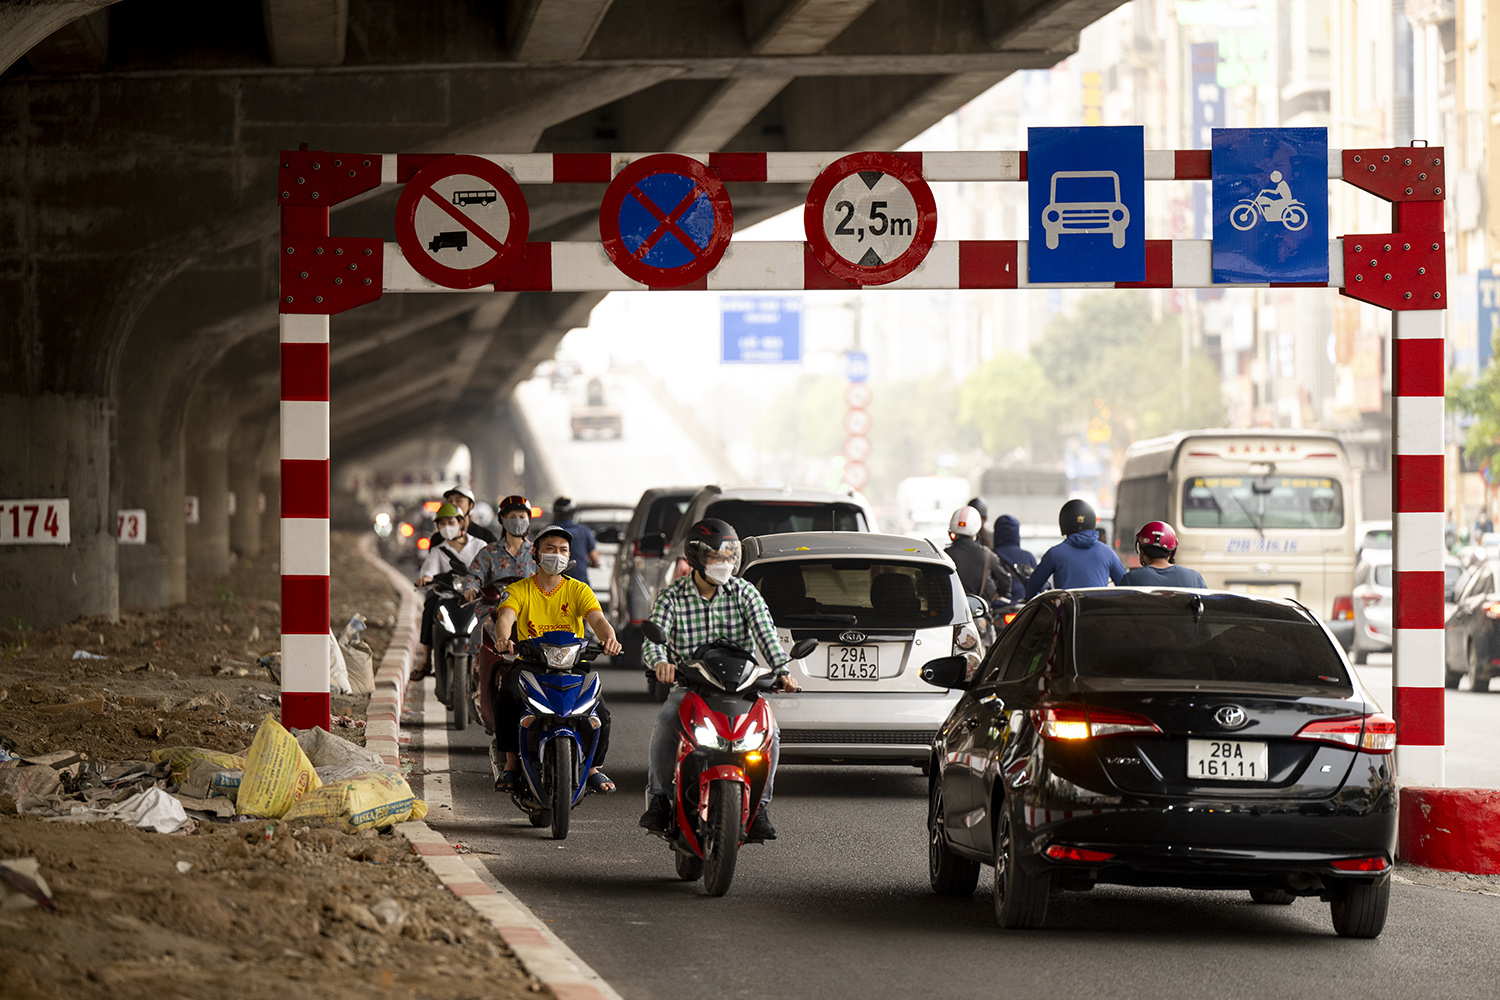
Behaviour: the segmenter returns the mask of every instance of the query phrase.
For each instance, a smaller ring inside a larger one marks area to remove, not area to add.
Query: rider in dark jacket
[[[1008,567],[1019,566],[1028,566],[1034,568],[1038,564],[1035,555],[1020,545],[1019,521],[1012,515],[1001,515],[994,523],[994,550],[1004,565]],[[1020,574],[1013,574],[1014,582],[1011,596],[1013,601],[1020,602],[1025,599],[1025,583]]]
[[[979,514],[971,505],[957,509],[951,518],[949,533],[952,543],[945,550],[956,566],[965,593],[981,596],[988,602],[998,599],[1007,600],[1011,590],[1012,576],[1000,565],[998,557],[990,550],[979,543],[977,537],[981,520]]]

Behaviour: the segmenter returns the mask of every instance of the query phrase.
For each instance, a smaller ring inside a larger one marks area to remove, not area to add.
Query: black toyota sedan
[[[1209,591],[1107,588],[1048,592],[1032,600],[969,678],[961,656],[933,660],[922,672],[936,686],[965,689],[934,741],[929,800],[929,868],[934,891],[959,897],[973,894],[983,864],[994,866],[996,922],[1007,928],[1042,926],[1050,890],[1087,889],[1098,883],[1245,890],[1260,904],[1286,904],[1303,895],[1330,902],[1334,928],[1345,937],[1376,937],[1385,925],[1395,838],[1394,721],[1378,712],[1321,622],[1295,601]]]

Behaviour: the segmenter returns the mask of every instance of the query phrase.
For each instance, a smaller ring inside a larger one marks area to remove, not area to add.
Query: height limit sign
[[[806,236],[814,256],[831,276],[859,285],[880,285],[896,281],[917,269],[930,251],[936,234],[937,214],[934,196],[917,167],[894,153],[862,152],[839,158],[819,175],[810,188],[804,215]]]

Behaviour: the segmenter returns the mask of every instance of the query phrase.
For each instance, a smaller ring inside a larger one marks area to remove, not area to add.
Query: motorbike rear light
[[[1500,620],[1500,602],[1487,602],[1483,607],[1483,612],[1487,618],[1494,620]]]
[[[414,534],[415,528],[409,523],[404,522],[399,525],[398,531],[402,538],[409,538]]]
[[[423,507],[426,512],[431,513],[435,513],[442,505],[442,501],[429,500],[429,501],[424,502]]]
[[[1078,740],[1135,733],[1140,734],[1160,734],[1161,730],[1150,719],[1138,714],[1120,711],[1087,707],[1073,703],[1047,706],[1033,710],[1033,720],[1043,738],[1058,740]]]
[[[1341,871],[1366,872],[1380,872],[1389,868],[1389,863],[1384,857],[1368,857],[1368,858],[1337,860],[1330,863],[1332,867]]]
[[[1057,844],[1049,846],[1043,853],[1047,857],[1053,860],[1097,863],[1106,861],[1114,857],[1113,853],[1092,850]]]
[[[429,549],[431,543],[430,538],[425,537],[418,539],[416,544],[419,550],[425,550]]]
[[[1367,608],[1379,604],[1383,600],[1383,596],[1376,592],[1368,592],[1361,595],[1360,598],[1362,605]],[[1489,612],[1488,606],[1485,613]]]
[[[1335,598],[1333,606],[1333,619],[1338,621],[1351,620],[1354,615],[1352,595],[1342,595]]]
[[[1392,752],[1396,745],[1396,729],[1394,720],[1382,714],[1374,714],[1369,716],[1329,720],[1310,723],[1297,733],[1295,738],[1361,750],[1372,753],[1383,754]]]
[[[1003,618],[1003,625],[1010,625],[1019,613],[1017,610],[1004,613]]]
[[[533,519],[539,518],[543,516],[543,509],[539,506],[533,505],[530,510],[530,514]]]

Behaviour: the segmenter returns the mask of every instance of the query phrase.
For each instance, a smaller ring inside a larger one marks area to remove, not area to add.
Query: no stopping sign
[[[604,250],[618,269],[627,276],[651,287],[667,288],[680,287],[706,276],[721,261],[733,231],[733,210],[728,193],[718,176],[697,160],[678,154],[662,153],[632,161],[614,178],[602,198],[599,224]]]
[[[815,257],[831,276],[860,285],[887,284],[912,272],[925,258],[934,242],[937,220],[936,202],[928,185],[914,166],[892,153],[864,152],[844,156],[827,167],[812,184],[805,206],[804,220],[807,239]]]

